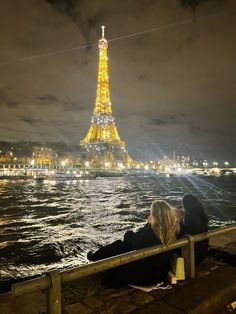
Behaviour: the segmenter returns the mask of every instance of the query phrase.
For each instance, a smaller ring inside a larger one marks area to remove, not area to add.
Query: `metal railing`
[[[181,254],[185,259],[185,268],[186,276],[190,278],[195,278],[195,266],[194,243],[217,236],[234,231],[236,231],[236,224],[212,230],[208,232],[192,236],[188,235],[185,237],[176,241],[175,243],[168,246],[159,245],[138,250],[119,255],[96,262],[81,266],[68,270],[59,272],[58,270],[52,271],[41,277],[14,284],[11,287],[12,296],[17,296],[30,293],[35,291],[46,290],[46,306],[48,314],[61,314],[61,284],[68,282],[119,266],[151,256],[181,247]]]

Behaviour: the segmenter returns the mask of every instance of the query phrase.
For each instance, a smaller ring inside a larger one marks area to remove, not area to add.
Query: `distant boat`
[[[124,176],[128,176],[143,177],[157,176],[157,175],[156,171],[152,170],[138,169],[132,169],[127,171],[126,170],[123,174]]]
[[[99,177],[120,177],[124,176],[124,173],[121,171],[111,171],[101,170],[97,170],[95,173],[96,176]]]
[[[102,169],[100,170],[96,170],[95,173],[97,177],[122,177],[133,176],[137,177],[137,176],[141,177],[148,176],[156,176],[156,172],[151,170],[139,169],[135,169],[117,170],[107,170]]]
[[[96,175],[93,173],[86,171],[85,172],[81,171],[77,173],[73,173],[55,172],[54,174],[46,175],[42,175],[36,176],[33,178],[40,181],[45,180],[56,180],[60,181],[69,180],[81,180],[96,179]]]
[[[222,176],[226,176],[230,175],[231,176],[235,174],[233,170],[229,169],[224,169],[220,170],[220,175]]]

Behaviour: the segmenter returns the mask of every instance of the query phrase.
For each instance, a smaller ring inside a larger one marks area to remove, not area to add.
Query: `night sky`
[[[175,0],[76,0],[0,0],[0,103],[1,109],[0,132],[0,141],[62,141],[69,144],[78,144],[87,132],[95,101],[98,59],[98,49],[96,44],[101,35],[100,25],[106,25],[106,39],[110,40],[120,38],[109,43],[109,71],[113,111],[120,136],[126,143],[127,150],[134,158],[157,159],[173,151],[192,154],[205,158],[230,160],[235,160],[236,148],[235,132],[236,110],[236,0],[185,1]],[[50,54],[75,47],[88,46],[69,52]],[[145,31],[144,34],[122,38],[124,36]],[[145,32],[156,27],[156,31]]]

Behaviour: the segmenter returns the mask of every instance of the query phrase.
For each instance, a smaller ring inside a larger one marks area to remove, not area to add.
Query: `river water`
[[[215,227],[227,225],[236,222],[236,176],[208,177],[189,176],[185,177],[151,177],[100,178],[89,180],[76,181],[0,180],[0,278],[16,278],[37,275],[56,268],[63,269],[87,263],[86,255],[89,250],[95,250],[101,244],[106,244],[122,237],[126,230],[139,228],[146,222],[151,202],[157,199],[165,199],[175,206],[180,207],[183,193],[192,193],[204,202],[210,218],[210,226]]]

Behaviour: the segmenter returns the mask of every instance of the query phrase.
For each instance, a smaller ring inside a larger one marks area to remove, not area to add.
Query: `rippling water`
[[[211,226],[221,226],[236,222],[236,177],[192,177],[157,177],[99,178],[95,180],[81,181],[66,181],[0,180],[0,277],[6,278],[30,276],[43,273],[54,268],[64,268],[73,267],[87,262],[86,251],[97,248],[99,244],[104,244],[120,238],[127,229],[134,229],[143,225],[148,215],[151,202],[156,199],[164,199],[176,206],[180,206],[180,201],[184,193],[193,193],[205,203],[210,219]]]

